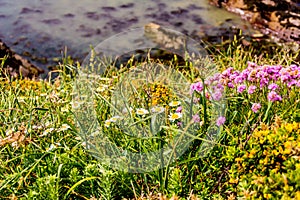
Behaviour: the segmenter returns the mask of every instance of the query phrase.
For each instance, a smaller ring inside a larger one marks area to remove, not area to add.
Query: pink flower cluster
[[[282,101],[282,96],[280,95],[280,91],[282,94],[282,89],[296,87],[300,88],[300,66],[295,65],[291,65],[287,67],[284,67],[280,65],[264,65],[260,66],[252,62],[248,62],[247,68],[242,71],[234,70],[232,67],[228,68],[221,73],[216,74],[208,79],[204,81],[205,87],[213,89],[208,93],[206,93],[206,97],[210,100],[214,100],[217,101],[221,100],[225,89],[234,90],[238,93],[244,93],[253,94],[262,90],[267,91],[267,99],[271,102]],[[191,92],[203,92],[204,87],[202,82],[198,82],[191,85]],[[261,103],[253,103],[251,108],[253,112],[257,113],[261,107]]]
[[[280,65],[276,65],[272,66],[268,65],[259,66],[252,62],[248,62],[248,67],[244,70],[240,72],[240,71],[235,70],[231,67],[222,72],[221,75],[220,80],[224,86],[226,86],[229,88],[236,88],[238,93],[242,93],[246,90],[250,95],[258,91],[258,87],[261,89],[268,88],[269,91],[268,96],[268,100],[273,102],[282,100],[282,97],[278,94],[280,90],[280,86],[277,84],[281,83],[281,86],[290,88],[294,86],[296,87],[300,87],[300,66],[295,65],[291,65],[287,67],[284,67]]]

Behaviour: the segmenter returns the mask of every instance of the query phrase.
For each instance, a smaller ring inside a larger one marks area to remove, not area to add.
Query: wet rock
[[[102,7],[102,11],[103,10],[107,12],[112,11],[116,11],[116,8],[115,7],[105,6],[106,7]]]
[[[179,17],[180,17],[188,13],[188,10],[180,8],[176,9],[178,10],[174,10],[170,12],[171,14],[176,16]]]
[[[25,7],[24,9],[23,7],[20,13],[21,14],[37,13],[42,13],[42,11],[38,9],[34,9]]]
[[[75,17],[75,15],[71,13],[67,13],[67,14],[62,15],[67,18],[71,18]]]
[[[61,24],[61,20],[59,19],[46,19],[41,21],[43,22],[43,23],[51,25],[56,25]]]
[[[203,8],[203,7],[195,5],[196,4],[192,4],[188,6],[188,10],[202,10]]]
[[[44,72],[44,70],[34,65],[27,60],[22,57],[11,50],[10,49],[7,45],[0,40],[0,59],[4,59],[4,64],[2,69],[1,67],[1,76],[5,76],[5,74],[9,75],[16,78],[22,77],[25,78],[36,78]]]
[[[298,0],[284,0],[280,1],[270,0],[242,0],[238,1],[234,0],[210,0],[213,4],[218,6],[223,7],[229,11],[239,14],[243,19],[247,20],[254,26],[260,30],[265,34],[274,36],[285,41],[291,42],[289,41],[300,43],[300,8]]]
[[[124,4],[119,7],[121,8],[130,8],[134,7],[134,3],[127,3],[129,4]]]

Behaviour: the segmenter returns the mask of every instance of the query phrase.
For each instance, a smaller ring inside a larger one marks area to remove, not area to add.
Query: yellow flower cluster
[[[1,84],[0,88],[2,88],[5,90],[13,89],[17,89],[23,91],[29,91],[33,90],[36,91],[40,91],[43,89],[47,89],[51,87],[46,83],[48,82],[32,80],[28,79],[19,79],[11,81],[7,80],[1,81],[0,85]]]
[[[163,105],[167,105],[169,101],[172,98],[172,94],[170,90],[167,86],[158,83],[154,83],[149,86],[144,86],[144,91],[146,91],[146,98],[150,100],[148,102],[149,106]]]

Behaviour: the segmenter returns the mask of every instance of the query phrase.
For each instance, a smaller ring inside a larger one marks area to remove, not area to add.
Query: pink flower
[[[230,82],[226,85],[230,88],[234,88],[234,87],[233,83]]]
[[[197,123],[200,122],[200,118],[198,114],[195,114],[195,116],[194,114],[192,118],[193,122]]]
[[[258,111],[261,107],[260,103],[254,103],[251,108],[254,113],[257,113]]]
[[[249,94],[253,94],[255,91],[257,87],[253,85],[251,85],[250,87],[249,85],[248,92]]]
[[[177,108],[175,112],[177,113],[181,113],[182,111],[182,106],[181,106],[177,107]]]
[[[268,93],[268,100],[273,102],[277,101],[281,101],[282,99],[283,98],[274,91],[272,91]]]
[[[216,125],[220,127],[221,126],[225,123],[226,119],[224,116],[221,116],[217,119],[216,124]]]
[[[240,93],[241,93],[246,89],[246,85],[239,85],[237,88],[237,92]]]
[[[275,83],[273,83],[269,85],[268,88],[270,90],[275,90],[279,88],[279,86]]]
[[[220,101],[222,97],[222,92],[220,90],[216,90],[212,95],[212,99],[215,101]]]
[[[202,82],[199,82],[191,84],[190,88],[191,92],[192,92],[196,91],[199,92],[203,91],[204,87],[203,88],[203,83]]]

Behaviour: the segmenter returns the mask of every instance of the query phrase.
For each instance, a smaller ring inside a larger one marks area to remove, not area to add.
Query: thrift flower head
[[[268,100],[273,102],[277,101],[281,101],[282,99],[283,98],[274,91],[272,91],[268,93]]]
[[[221,126],[225,123],[226,119],[224,116],[221,116],[217,119],[216,124],[217,126]]]
[[[198,114],[195,114],[195,116],[194,114],[192,118],[193,122],[197,123],[200,122],[200,118]]]
[[[249,94],[253,94],[255,91],[257,87],[253,85],[251,85],[250,87],[249,85],[248,92]]]
[[[237,91],[240,93],[241,93],[246,89],[246,85],[240,85],[237,87]]]
[[[173,101],[169,103],[169,106],[174,107],[178,106],[182,103],[179,101]]]
[[[172,113],[169,115],[169,119],[172,123],[173,122],[176,120],[180,119],[182,116],[182,114],[180,113]]]
[[[143,108],[139,108],[136,110],[136,114],[141,115],[145,115],[149,113],[149,111]]]
[[[279,86],[275,83],[271,83],[268,87],[269,90],[274,90],[278,89]]]
[[[216,101],[220,101],[222,97],[222,92],[220,90],[216,90],[212,95],[212,99]]]
[[[190,88],[191,92],[192,92],[196,91],[199,92],[203,91],[204,87],[203,88],[203,83],[202,82],[199,82],[191,84]]]
[[[261,107],[262,106],[258,103],[254,103],[251,108],[254,113],[257,113],[258,111]]]
[[[179,106],[176,110],[175,112],[177,113],[181,113],[182,111],[182,106]]]

